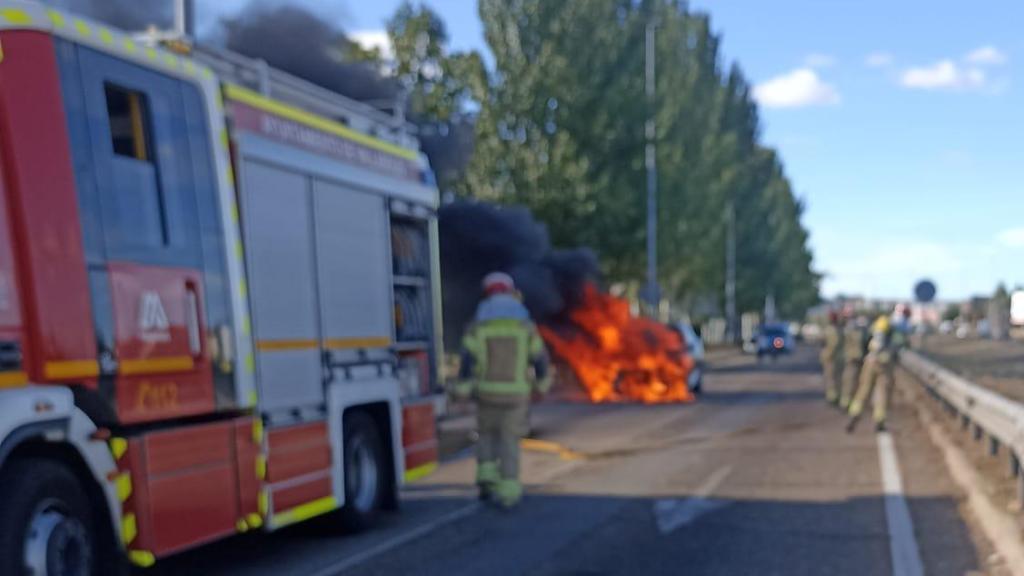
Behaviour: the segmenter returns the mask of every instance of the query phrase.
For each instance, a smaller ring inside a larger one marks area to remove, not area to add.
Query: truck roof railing
[[[365,103],[357,101],[271,66],[265,60],[251,58],[235,52],[211,46],[184,41],[188,46],[189,56],[210,68],[224,81],[245,87],[277,100],[296,106],[313,113],[333,119],[355,130],[404,147],[419,150],[419,142],[415,135],[416,127],[399,116],[390,114]],[[150,31],[140,36],[141,40],[155,44],[182,43],[180,37],[173,33]]]

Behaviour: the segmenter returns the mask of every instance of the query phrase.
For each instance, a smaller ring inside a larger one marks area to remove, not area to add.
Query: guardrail
[[[900,365],[919,379],[930,395],[941,403],[950,415],[959,419],[963,429],[972,433],[975,440],[980,441],[988,437],[988,453],[994,457],[999,455],[1001,445],[1005,446],[1009,456],[1010,472],[1016,480],[1018,504],[1024,504],[1024,472],[1021,467],[1024,456],[1024,404],[1012,401],[1001,395],[981,387],[913,351],[905,350],[900,354]]]

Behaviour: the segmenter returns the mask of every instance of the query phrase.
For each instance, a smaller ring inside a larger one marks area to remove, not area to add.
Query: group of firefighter
[[[892,314],[880,314],[872,323],[865,314],[857,314],[852,307],[830,311],[824,334],[824,345],[821,355],[825,384],[826,400],[848,415],[847,432],[853,432],[869,400],[872,404],[875,429],[880,432],[885,430],[888,407],[894,384],[894,373],[899,354],[909,343],[909,307],[899,304]]]
[[[477,484],[482,498],[509,509],[520,501],[523,491],[519,478],[519,440],[527,431],[530,400],[533,395],[546,393],[550,386],[547,355],[544,344],[533,323],[511,276],[502,272],[492,272],[483,279],[484,295],[463,338],[459,380],[454,391],[456,397],[475,400],[477,407]],[[853,432],[870,399],[876,431],[885,431],[888,405],[894,384],[894,369],[900,351],[909,344],[909,307],[900,305],[892,314],[880,314],[874,321],[848,307],[830,312],[821,355],[828,401],[848,415],[847,432]]]

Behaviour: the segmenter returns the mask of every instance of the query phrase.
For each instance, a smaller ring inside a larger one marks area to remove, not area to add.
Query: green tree
[[[476,150],[460,190],[475,197],[527,205],[550,227],[553,241],[561,246],[588,245],[598,250],[607,279],[637,285],[644,269],[643,123],[650,112],[656,118],[659,191],[659,274],[665,294],[683,306],[721,294],[724,281],[725,216],[730,207],[736,213],[738,276],[737,294],[740,310],[760,310],[766,296],[773,293],[782,314],[797,316],[817,301],[819,277],[812,270],[807,233],[800,221],[804,205],[796,199],[776,153],[759,144],[759,119],[748,82],[736,65],[724,75],[720,67],[719,38],[712,33],[708,15],[688,11],[684,3],[670,0],[570,0],[549,3],[542,0],[481,0],[480,14],[495,62],[493,77],[478,120]],[[643,93],[643,29],[653,18],[657,23],[657,79],[655,109],[649,109]]]
[[[487,78],[482,58],[475,52],[450,54],[448,50],[449,37],[444,22],[435,12],[423,5],[415,6],[406,0],[387,23],[387,30],[394,54],[390,72],[398,78],[408,94],[410,112],[418,122],[448,122],[464,113],[468,102],[481,100],[486,92]]]

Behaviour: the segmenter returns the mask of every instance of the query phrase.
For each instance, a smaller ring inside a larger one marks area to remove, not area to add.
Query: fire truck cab
[[[37,3],[0,1],[0,494],[0,574],[117,573],[128,561],[143,567],[171,554],[239,532],[271,530],[332,511],[349,527],[367,526],[378,509],[394,507],[401,482],[428,473],[436,464],[435,419],[440,326],[435,187],[427,163],[410,131],[391,117],[236,54],[195,47],[186,55]]]

